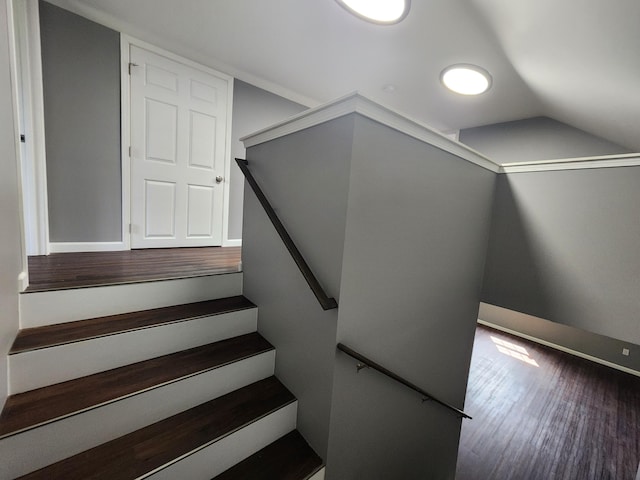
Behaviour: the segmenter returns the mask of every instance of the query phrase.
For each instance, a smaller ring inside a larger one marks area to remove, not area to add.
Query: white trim
[[[126,250],[131,250],[131,234],[129,226],[131,222],[131,161],[129,153],[131,143],[130,138],[130,76],[128,72],[130,57],[130,41],[122,35],[120,35],[120,61],[121,95],[120,120],[121,128],[121,197],[122,207],[121,218],[121,228],[122,242]]]
[[[11,3],[18,28],[14,33],[18,57],[16,61],[19,69],[16,73],[18,95],[22,98],[22,104],[18,107],[22,116],[25,139],[24,156],[21,155],[22,193],[24,232],[23,245],[28,255],[45,255],[49,253],[48,248],[49,234],[46,165],[43,87],[41,53],[39,11],[38,0],[15,0]]]
[[[241,247],[242,245],[242,239],[228,239],[224,240],[223,238],[223,242],[222,246],[225,247]]]
[[[227,74],[214,69],[206,65],[194,61],[157,46],[151,44],[121,32],[121,42],[126,42],[127,48],[131,45],[133,45],[151,52],[165,57],[173,61],[204,72],[206,73],[231,82],[233,81],[233,77]]]
[[[567,170],[604,168],[640,166],[640,153],[630,153],[628,154],[623,154],[599,156],[534,161],[522,163],[518,162],[504,163],[501,166],[500,173],[518,173]]]
[[[117,251],[128,250],[128,246],[122,241],[115,242],[49,242],[49,249],[50,253],[89,252],[112,251]]]
[[[518,331],[489,322],[478,318],[477,322],[483,325],[535,342],[578,357],[627,373],[640,377],[640,372],[627,367],[622,366],[609,361],[580,352],[539,338],[522,333]]]
[[[24,269],[18,276],[18,291],[20,292],[24,292],[27,288],[29,285],[28,269]]]
[[[21,94],[20,77],[18,37],[16,23],[18,23],[16,12],[14,8],[14,0],[5,0],[6,12],[9,61],[9,70],[11,82],[12,98],[13,141],[17,175],[17,181],[19,218],[21,238],[21,272],[18,276],[18,291],[23,292],[29,284],[28,273],[28,251],[26,222],[28,217],[25,205],[24,188],[24,177],[23,166],[25,162],[24,153],[19,139],[21,128],[21,113],[19,104]]]
[[[456,141],[418,121],[409,118],[396,111],[381,105],[355,92],[332,102],[306,111],[281,122],[240,139],[247,148],[353,113],[357,113],[368,118],[423,142],[455,155],[469,162],[496,173],[499,172],[500,166],[478,152]]]
[[[225,143],[225,159],[223,185],[223,204],[222,227],[222,246],[228,246],[229,238],[230,198],[230,188],[232,153],[232,137],[233,103],[233,96],[234,82],[231,78],[227,83],[227,117]]]

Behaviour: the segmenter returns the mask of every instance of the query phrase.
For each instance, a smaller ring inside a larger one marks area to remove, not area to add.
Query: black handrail
[[[463,411],[447,403],[436,398],[419,387],[364,356],[341,343],[337,343],[337,348],[348,355],[358,360],[363,365],[358,365],[358,371],[362,368],[370,367],[374,369],[396,381],[417,392],[424,396],[424,400],[431,400],[453,411],[462,418],[472,419],[473,418]]]
[[[266,197],[248,168],[248,160],[236,158],[235,160],[265,211],[302,274],[324,310],[336,309],[338,305],[334,298],[330,298],[325,292],[298,249],[285,228],[277,216],[273,208]]]

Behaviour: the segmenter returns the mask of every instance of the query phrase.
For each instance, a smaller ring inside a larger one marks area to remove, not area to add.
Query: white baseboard
[[[88,252],[113,251],[129,250],[123,241],[118,241],[116,242],[49,242],[49,252],[52,253]]]
[[[227,239],[223,241],[222,246],[225,247],[238,247],[242,246],[242,239]]]
[[[28,286],[29,285],[29,281],[28,272],[26,271],[22,271],[18,276],[18,284],[19,292],[24,292]]]
[[[640,372],[590,355],[544,340],[498,325],[478,318],[478,323],[525,339],[540,344],[550,347],[555,349],[602,365],[640,377]]]

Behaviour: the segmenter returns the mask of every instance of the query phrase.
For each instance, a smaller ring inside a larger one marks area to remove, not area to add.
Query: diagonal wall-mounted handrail
[[[248,168],[248,160],[236,158],[237,164],[263,207],[265,211],[302,274],[324,310],[334,309],[338,306],[336,300],[327,295],[293,241],[271,205]]]
[[[424,400],[431,400],[454,412],[462,418],[472,419],[473,418],[463,411],[445,402],[438,399],[419,387],[359,353],[339,342],[336,347],[343,352],[359,361],[363,365],[358,365],[358,369],[369,367],[374,369],[424,396]]]

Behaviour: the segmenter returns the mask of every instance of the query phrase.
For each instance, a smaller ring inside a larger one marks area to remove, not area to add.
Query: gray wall
[[[640,202],[640,167],[616,168],[524,173],[501,175],[497,184],[495,208],[482,297],[484,302],[528,314],[589,332],[640,345],[640,271],[638,206]],[[616,355],[605,359],[640,370],[637,358],[621,356],[621,344]],[[579,348],[597,356],[603,354],[596,335]],[[559,341],[562,337],[561,332],[548,332]],[[553,324],[543,324],[536,331],[549,329]]]
[[[238,239],[242,237],[242,219],[244,179],[235,162],[234,158],[246,158],[245,150],[240,138],[260,130],[287,118],[308,108],[236,79],[234,83],[232,132],[232,145],[230,189],[229,200],[229,218],[228,235],[230,239]]]
[[[120,50],[118,33],[46,2],[40,2],[43,63],[50,235],[51,242],[104,242],[121,240],[120,79]],[[245,150],[239,138],[303,111],[306,107],[235,79],[234,87],[232,131],[232,156],[229,201],[229,239],[240,239],[242,235],[243,179],[233,159],[245,157]]]
[[[247,186],[244,199],[244,234],[242,254],[244,275],[244,294],[260,307],[258,329],[277,349],[276,374],[299,400],[298,428],[315,450],[326,460],[335,349],[337,310],[323,311],[287,251],[251,190]],[[330,296],[339,297],[353,123],[353,117],[345,117],[337,120],[250,148],[247,152],[251,170],[305,258]]]
[[[466,144],[497,162],[501,163],[517,161],[521,162],[528,161],[628,153],[628,149],[565,124],[546,117],[539,117],[530,119],[496,124],[474,128],[461,130],[459,138],[461,142]]]
[[[40,2],[40,11],[44,98],[50,242],[105,242],[121,240],[120,69],[119,33],[45,2]]]
[[[22,269],[18,187],[18,174],[15,144],[15,128],[14,124],[10,70],[9,51],[7,40],[9,36],[6,2],[0,4],[0,35],[5,41],[0,42],[0,410],[8,394],[7,361],[7,354],[18,330],[19,323],[18,310],[18,277]]]
[[[362,117],[356,117],[338,327],[338,339],[438,397],[459,407],[463,406],[479,301],[484,260],[488,236],[495,174]],[[371,371],[365,370],[357,374],[354,360],[340,353],[336,357],[328,464],[328,479],[454,479],[461,420],[436,404],[422,403],[420,396]]]

